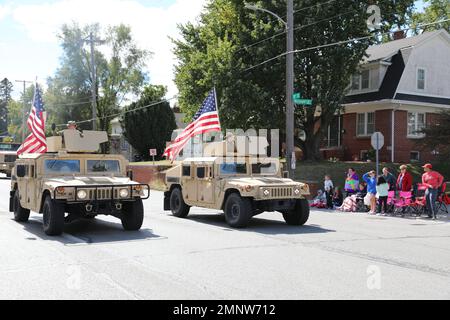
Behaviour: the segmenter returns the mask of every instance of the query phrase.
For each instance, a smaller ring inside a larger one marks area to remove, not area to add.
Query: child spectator
[[[343,195],[340,188],[338,187],[336,187],[334,192],[333,195],[333,199],[332,197],[333,204],[335,208],[340,207],[342,206],[343,202]]]
[[[377,211],[378,215],[386,214],[387,210],[387,203],[389,192],[390,186],[386,180],[384,176],[379,176],[376,188],[378,201],[378,209]]]
[[[377,194],[376,185],[377,187],[376,172],[372,171],[367,173],[363,176],[363,180],[367,183],[367,196],[365,197],[368,197],[370,202],[370,210],[369,214],[376,214],[376,192]]]
[[[324,188],[326,196],[326,201],[327,209],[333,209],[333,203],[332,199],[334,186],[330,175],[326,175],[324,179]]]
[[[321,208],[326,208],[326,198],[325,194],[322,190],[318,190],[317,193],[317,195],[313,200],[310,206],[312,207]]]

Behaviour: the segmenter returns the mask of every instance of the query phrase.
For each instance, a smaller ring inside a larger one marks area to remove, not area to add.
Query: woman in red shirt
[[[401,192],[410,192],[412,191],[413,181],[412,175],[407,171],[407,166],[403,164],[400,168],[401,172],[397,180],[397,190]]]
[[[436,220],[437,218],[436,206],[436,202],[439,190],[443,183],[444,179],[442,175],[437,172],[432,170],[433,166],[431,164],[427,164],[423,167],[425,172],[422,177],[422,184],[427,187],[426,195],[426,199],[428,211],[429,218]]]

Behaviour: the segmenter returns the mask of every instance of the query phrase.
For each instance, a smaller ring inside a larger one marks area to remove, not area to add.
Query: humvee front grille
[[[293,194],[293,189],[290,187],[278,187],[274,188],[269,189],[271,193],[270,197],[273,198],[292,198]]]
[[[102,188],[104,189],[100,189],[92,190],[94,189],[89,190],[89,199],[106,200],[117,199],[118,197],[118,191],[116,188],[114,191],[114,197],[112,197],[112,192],[113,192],[111,188]]]

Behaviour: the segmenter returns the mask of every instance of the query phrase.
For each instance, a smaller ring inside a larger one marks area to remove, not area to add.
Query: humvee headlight
[[[296,188],[294,189],[294,193],[296,196],[300,195],[301,191],[300,188]]]
[[[87,192],[84,190],[79,190],[77,193],[77,198],[81,200],[85,200],[87,197]]]
[[[58,187],[57,189],[56,187],[56,192],[60,195],[66,194],[65,193],[65,188],[63,187]]]
[[[128,198],[129,196],[129,190],[127,189],[120,189],[119,192],[119,196],[122,198]]]
[[[267,189],[266,188],[263,192],[263,194],[265,197],[269,197],[270,195],[270,191]]]

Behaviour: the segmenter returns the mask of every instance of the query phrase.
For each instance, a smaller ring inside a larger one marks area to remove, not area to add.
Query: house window
[[[361,77],[361,89],[369,89],[370,85],[370,70],[366,70],[362,72]]]
[[[352,76],[352,84],[351,86],[352,90],[359,90],[360,88],[360,75],[358,74],[356,74]]]
[[[420,131],[425,128],[425,114],[423,113],[415,113],[409,112],[408,115],[408,136],[411,137],[423,137],[423,135]]]
[[[410,151],[410,161],[413,162],[419,162],[420,160],[420,153],[416,151],[412,151],[411,153]]]
[[[424,90],[425,88],[425,69],[421,69],[419,68],[417,72],[417,88],[420,90]]]
[[[371,112],[369,113],[361,113],[357,114],[357,136],[368,136],[372,135],[375,131],[375,113]]]

